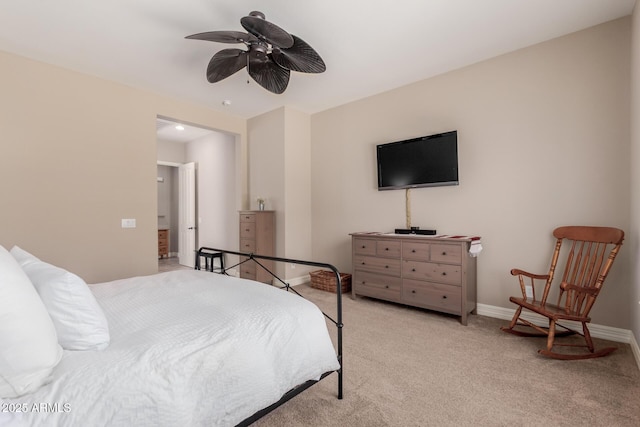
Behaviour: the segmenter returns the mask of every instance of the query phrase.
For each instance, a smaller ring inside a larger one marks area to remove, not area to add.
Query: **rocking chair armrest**
[[[585,293],[590,295],[594,295],[598,294],[599,290],[596,288],[591,288],[579,286],[564,282],[560,283],[560,288],[564,291],[572,290],[577,291],[580,293]]]
[[[533,279],[547,280],[549,277],[548,273],[543,275],[541,274],[536,274],[530,273],[520,269],[515,269],[515,268],[511,270],[511,274],[514,276],[522,275]]]
[[[548,293],[548,289],[549,285],[548,280],[551,276],[548,274],[535,274],[519,269],[512,269],[510,273],[514,276],[518,276],[522,298],[526,299],[530,298],[535,301],[537,300],[535,286],[541,286],[543,280],[545,283],[545,289],[544,287],[542,302],[546,302],[546,296]],[[528,281],[524,279],[528,277]]]

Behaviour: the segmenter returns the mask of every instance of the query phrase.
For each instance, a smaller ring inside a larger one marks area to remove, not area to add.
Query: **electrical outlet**
[[[527,298],[533,298],[533,290],[531,286],[525,286],[525,293]]]

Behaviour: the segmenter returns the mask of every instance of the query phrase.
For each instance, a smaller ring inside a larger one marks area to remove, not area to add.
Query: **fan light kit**
[[[249,50],[237,49],[222,49],[211,58],[206,71],[207,80],[211,83],[219,82],[247,66],[249,75],[261,86],[271,92],[278,94],[283,93],[288,85],[291,71],[307,73],[323,73],[326,69],[325,63],[317,52],[309,45],[297,36],[290,34],[271,22],[265,20],[265,15],[258,11],[254,11],[240,20],[242,26],[248,33],[233,31],[213,31],[195,34],[185,37],[189,39],[194,39],[224,43],[244,43]]]

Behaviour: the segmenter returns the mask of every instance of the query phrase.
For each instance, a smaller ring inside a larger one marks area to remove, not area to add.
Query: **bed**
[[[342,398],[342,376],[341,295],[337,293],[337,320],[321,312],[317,306],[303,298],[282,280],[274,279],[282,288],[202,270],[182,270],[91,285],[91,292],[102,309],[109,329],[109,342],[107,348],[82,351],[64,350],[46,382],[35,390],[17,397],[3,398],[0,425],[49,426],[107,426],[120,425],[153,426],[198,425],[219,426],[247,425],[331,373],[338,372],[338,398]],[[337,273],[334,267],[325,264],[271,257],[263,257],[279,261],[327,268]],[[327,328],[327,318],[335,324],[338,335],[336,352]],[[260,256],[227,251],[259,264]]]

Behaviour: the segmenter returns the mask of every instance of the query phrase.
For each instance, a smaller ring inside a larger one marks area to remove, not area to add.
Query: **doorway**
[[[236,136],[226,133],[178,122],[177,120],[157,117],[157,156],[159,181],[161,167],[171,170],[173,193],[172,204],[169,208],[161,205],[160,181],[158,184],[158,227],[169,227],[172,247],[170,261],[158,261],[163,264],[176,264],[175,259],[180,258],[180,264],[192,269],[196,247],[204,246],[237,249],[237,209]],[[192,162],[196,165],[194,187],[195,191],[194,220],[192,224],[181,225],[177,214],[180,194],[178,166]],[[181,236],[185,228],[193,227],[194,243],[188,243],[189,247],[180,248]],[[170,187],[166,181],[162,187],[166,190]],[[182,130],[176,129],[180,125]]]
[[[157,211],[159,263],[164,265],[171,264],[193,267],[195,260],[195,251],[197,247],[196,206],[196,177],[195,173],[196,167],[195,163],[176,164],[158,161],[157,172],[158,191],[157,198]],[[168,262],[165,262],[165,255]]]

